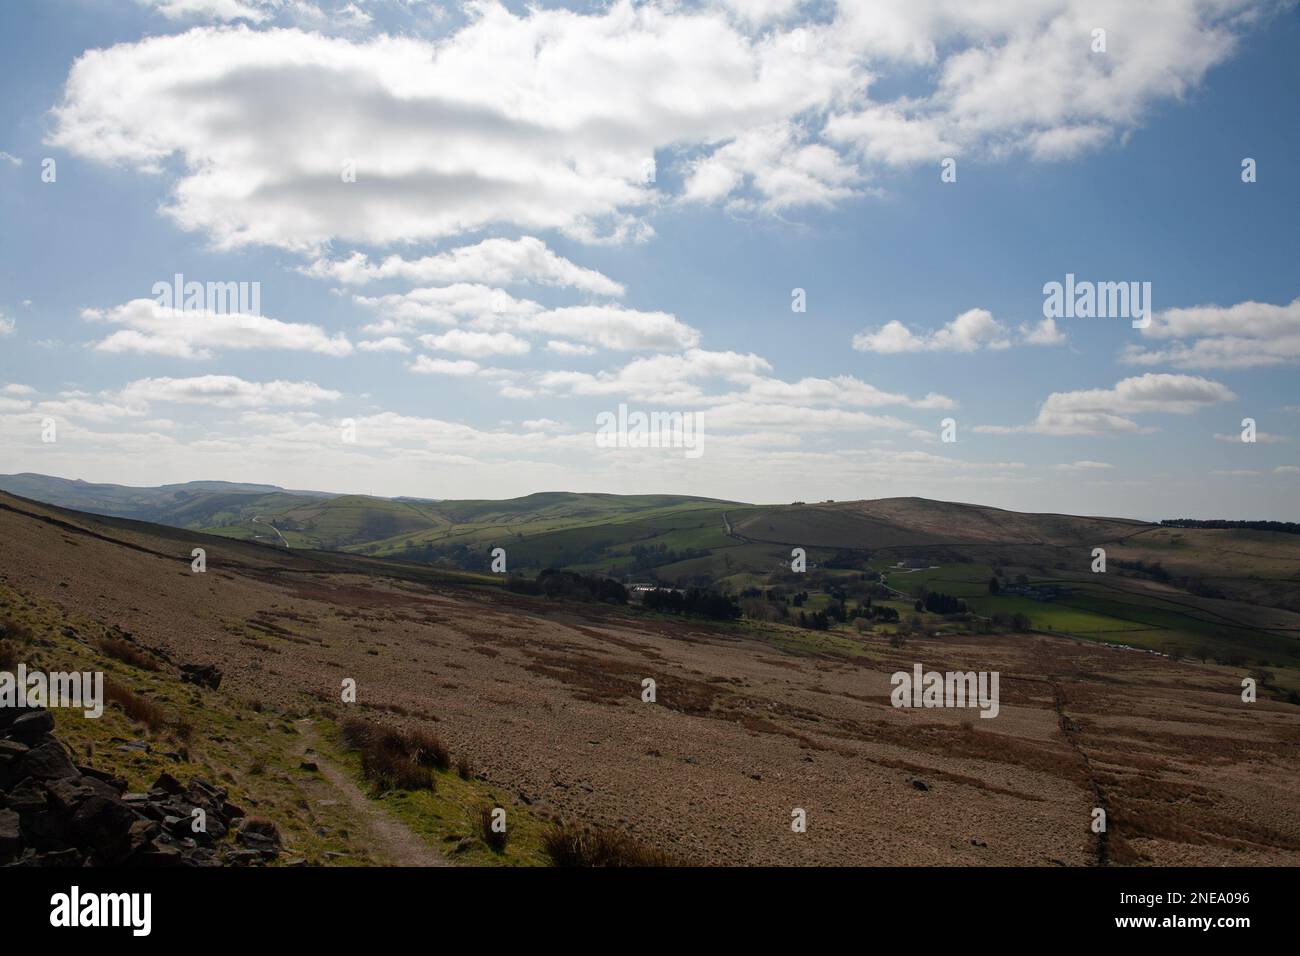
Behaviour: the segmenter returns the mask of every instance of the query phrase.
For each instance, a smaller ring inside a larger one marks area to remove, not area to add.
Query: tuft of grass
[[[667,853],[644,845],[625,833],[607,828],[566,823],[557,823],[544,836],[544,846],[554,865],[564,867],[661,867],[680,866],[680,862]]]
[[[402,736],[407,752],[416,763],[443,771],[450,770],[452,763],[449,750],[438,736],[418,729],[405,731]]]
[[[509,841],[509,835],[508,830],[497,831],[493,829],[493,813],[496,808],[485,802],[479,809],[477,819],[479,837],[492,851],[498,854],[503,853]]]
[[[125,640],[115,638],[105,637],[97,640],[96,645],[100,652],[115,660],[146,671],[158,671],[158,664],[154,658],[144,650]]]
[[[468,756],[462,753],[457,759],[456,764],[456,771],[461,780],[468,781],[472,779],[474,774],[474,768]]]
[[[429,767],[444,769],[450,766],[450,755],[437,737],[419,732],[403,731],[358,718],[348,717],[340,726],[340,736],[345,748],[360,751],[362,775],[381,792],[389,790],[436,790],[436,781]]]
[[[104,681],[104,697],[106,703],[116,703],[131,720],[143,724],[152,732],[159,732],[167,724],[167,714],[161,706],[136,693],[129,688],[106,675]]]

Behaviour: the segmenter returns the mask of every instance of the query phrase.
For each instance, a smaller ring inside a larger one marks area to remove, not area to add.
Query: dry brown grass
[[[104,684],[104,693],[105,703],[116,703],[131,720],[146,725],[151,732],[158,732],[167,724],[167,715],[164,709],[154,702],[140,695],[109,677],[105,675]]]
[[[493,829],[493,813],[496,808],[486,803],[479,807],[477,823],[479,837],[494,853],[503,853],[509,840],[508,831],[504,829],[499,831]]]
[[[622,832],[605,828],[561,823],[552,827],[544,837],[545,849],[555,865],[565,867],[665,867],[682,865],[680,861],[665,852],[644,845]]]
[[[418,731],[404,731],[382,726],[360,718],[348,718],[340,725],[341,738],[345,746],[360,752],[362,773],[378,790],[435,790],[437,785],[430,768],[448,769],[451,757],[438,738]]]
[[[97,641],[96,645],[100,652],[115,660],[143,670],[154,671],[159,669],[158,663],[149,653],[129,642],[121,639],[105,637]]]

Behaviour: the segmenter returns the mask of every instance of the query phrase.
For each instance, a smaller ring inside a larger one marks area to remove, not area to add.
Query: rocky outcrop
[[[0,865],[39,866],[193,866],[254,865],[275,860],[280,848],[279,834],[270,821],[245,821],[234,841],[226,839],[245,813],[227,799],[227,791],[195,778],[185,785],[164,772],[147,793],[127,793],[127,782],[91,767],[77,765],[52,732],[54,723],[51,713],[38,709],[0,708]]]
[[[198,664],[189,663],[180,665],[180,675],[182,682],[190,683],[213,690],[218,690],[223,675],[219,668],[211,664]]]

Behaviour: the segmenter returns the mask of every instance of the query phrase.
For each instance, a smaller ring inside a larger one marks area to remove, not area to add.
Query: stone
[[[31,741],[50,733],[54,731],[55,723],[53,714],[47,710],[37,710],[22,714],[12,724],[9,729],[9,734],[13,737],[23,741]]]
[[[20,772],[40,780],[50,780],[79,775],[75,766],[63,747],[55,739],[51,739],[32,749],[24,755],[19,764]]]
[[[11,809],[0,809],[0,858],[11,857],[21,849],[24,843],[19,814]]]
[[[182,682],[193,684],[213,690],[218,689],[223,676],[221,670],[212,664],[182,664],[180,668]]]

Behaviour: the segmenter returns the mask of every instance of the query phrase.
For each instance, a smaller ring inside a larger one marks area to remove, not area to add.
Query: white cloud
[[[1066,472],[1082,472],[1111,470],[1115,467],[1111,464],[1102,462],[1087,460],[1080,460],[1072,463],[1063,463],[1052,466],[1054,470]]]
[[[335,356],[350,355],[353,347],[344,334],[331,336],[318,326],[300,323],[289,323],[256,315],[164,308],[153,299],[136,299],[109,310],[87,309],[81,314],[86,320],[127,326],[94,344],[96,350],[108,352],[133,352],[189,359],[212,359],[216,350],[275,349],[306,351]]]
[[[524,283],[576,289],[606,296],[622,296],[625,290],[623,285],[594,270],[582,267],[556,254],[539,239],[527,236],[516,240],[495,238],[414,260],[392,255],[376,263],[360,252],[341,260],[318,259],[302,271],[315,277],[330,279],[351,285],[358,285],[380,280],[398,278],[421,283],[483,283],[497,286]]]
[[[862,175],[834,150],[822,144],[806,141],[807,135],[794,124],[784,122],[747,131],[705,157],[695,160],[689,169],[682,197],[685,201],[713,202],[729,196],[748,183],[759,198],[754,201],[736,200],[731,204],[738,208],[758,207],[772,213],[796,206],[828,206],[856,194],[855,185]]]
[[[422,355],[416,358],[409,366],[411,371],[424,374],[435,374],[462,377],[474,375],[480,370],[479,364],[471,360],[450,360],[433,358]]]
[[[564,339],[615,351],[674,350],[694,348],[700,341],[700,333],[670,314],[660,311],[642,311],[615,306],[593,306],[563,307],[510,320],[509,324],[518,331],[560,337]]]
[[[0,392],[9,395],[26,395],[33,394],[35,390],[30,386],[18,383],[10,383],[0,388]]]
[[[270,5],[262,0],[163,0],[163,11],[245,22],[236,27],[204,27],[88,52],[73,64],[48,142],[86,158],[148,171],[181,170],[164,211],[186,230],[204,231],[220,247],[265,244],[319,253],[332,239],[377,245],[437,239],[497,226],[559,231],[584,241],[633,240],[650,234],[646,217],[665,197],[646,169],[655,156],[681,163],[686,198],[782,212],[792,206],[825,205],[858,195],[873,166],[936,161],[939,154],[1054,160],[1100,147],[1137,128],[1154,105],[1183,97],[1234,50],[1236,37],[1266,0],[1051,1],[879,0],[830,4],[794,29],[794,0],[702,6],[619,0],[586,13],[534,6],[517,13],[492,0],[470,4],[463,25],[437,41],[380,35],[357,42],[296,29],[247,29],[273,9],[279,22],[364,24],[368,15],[358,4],[336,5],[318,22],[306,0]],[[1091,51],[1091,30],[1110,23],[1106,54]],[[873,99],[873,89],[906,88],[907,95]],[[356,182],[343,182],[340,172],[355,160]]]
[[[590,355],[595,354],[597,350],[590,346],[559,340],[549,340],[545,347],[546,351],[568,356]]]
[[[261,23],[271,18],[270,5],[262,0],[137,0],[141,5],[150,6],[169,19],[175,20],[188,19],[199,19],[229,22],[243,19],[253,23]]]
[[[407,353],[411,352],[411,347],[398,337],[389,336],[374,340],[365,340],[358,342],[357,348],[362,351],[373,352],[384,352]]]
[[[865,329],[853,337],[852,345],[855,350],[883,354],[893,354],[928,351],[974,352],[981,349],[1002,350],[1016,343],[1030,345],[1058,345],[1066,343],[1066,336],[1059,331],[1054,320],[1047,318],[1033,325],[1026,323],[1019,325],[1019,338],[1015,339],[1008,327],[994,318],[987,309],[975,308],[962,313],[950,322],[932,332],[914,332],[898,320],[892,320],[877,329]]]
[[[491,333],[454,329],[438,335],[423,335],[418,339],[422,344],[431,349],[447,351],[479,358],[494,355],[521,355],[530,351],[529,342],[507,332]]]
[[[341,394],[308,382],[273,381],[269,382],[251,382],[231,375],[208,375],[188,378],[146,378],[133,381],[121,390],[118,397],[127,405],[145,406],[157,402],[204,405],[219,408],[249,408],[271,406],[309,406],[320,402],[337,400]]]
[[[1287,443],[1292,440],[1286,436],[1260,431],[1256,431],[1254,438],[1257,443],[1264,444],[1276,444]],[[1216,433],[1213,437],[1218,441],[1233,444],[1243,444],[1241,433]]]
[[[1067,338],[1065,334],[1058,329],[1055,319],[1049,317],[1043,319],[1034,325],[1022,324],[1019,329],[1024,343],[1030,345],[1037,345],[1052,346],[1065,344]]]
[[[2,313],[0,313],[0,337],[12,335],[16,329],[16,322]]]
[[[1237,396],[1223,384],[1205,378],[1183,375],[1149,373],[1141,376],[1124,379],[1111,388],[1052,393],[1044,402],[1035,421],[1029,425],[1009,426],[977,425],[974,431],[990,434],[1026,433],[1052,435],[1084,435],[1114,432],[1139,433],[1152,430],[1139,424],[1132,416],[1154,413],[1188,414],[1213,405],[1235,400]]]
[[[1171,340],[1166,347],[1152,348],[1129,345],[1120,358],[1126,363],[1146,366],[1165,365],[1186,369],[1242,369],[1291,364],[1300,361],[1300,297],[1284,305],[1248,301],[1225,307],[1210,305],[1167,310],[1156,314],[1142,334],[1149,339]]]
[[[534,314],[543,308],[535,302],[515,298],[505,291],[478,284],[457,283],[446,287],[419,288],[405,292],[374,297],[354,296],[356,302],[377,312],[381,320],[366,327],[365,331],[380,335],[392,332],[407,332],[420,325],[430,324],[451,326],[463,319],[475,319],[490,327],[505,322],[510,318]]]
[[[0,151],[0,161],[6,162],[16,167],[23,165],[23,160],[20,158],[4,151]]]
[[[876,330],[866,330],[854,336],[852,343],[854,350],[887,354],[923,351],[947,351],[970,352],[983,348],[1002,349],[1010,346],[1009,332],[1003,324],[994,319],[988,310],[976,308],[962,313],[941,328],[932,332],[914,333],[899,321],[893,320]]]

